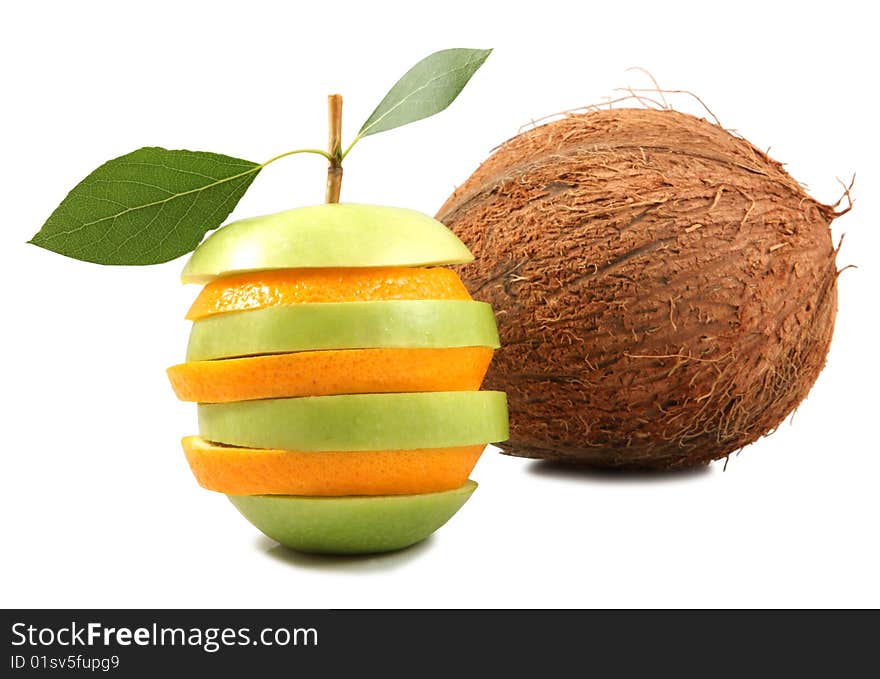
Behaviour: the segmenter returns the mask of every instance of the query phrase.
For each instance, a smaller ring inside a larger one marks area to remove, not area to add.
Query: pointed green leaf
[[[481,50],[457,48],[439,51],[425,58],[410,69],[392,88],[361,128],[358,136],[363,137],[395,128],[436,114],[448,107],[487,58],[492,50]]]
[[[169,261],[193,250],[207,231],[217,228],[234,208],[262,167],[258,163],[212,153],[145,147],[105,163],[74,187],[30,242],[43,248],[80,260],[102,264],[127,265],[145,265]]]

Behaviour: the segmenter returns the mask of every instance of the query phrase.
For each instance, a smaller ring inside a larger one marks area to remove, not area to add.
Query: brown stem
[[[340,194],[343,171],[341,160],[341,131],[342,109],[342,96],[338,94],[328,95],[328,122],[329,130],[328,151],[331,157],[328,167],[325,202],[330,203],[338,203]]]

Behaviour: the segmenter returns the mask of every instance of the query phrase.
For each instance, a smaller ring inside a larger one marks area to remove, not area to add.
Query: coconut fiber
[[[769,155],[713,123],[676,111],[626,108],[577,114],[531,129],[503,144],[447,201],[437,215],[470,247],[477,259],[459,271],[474,297],[494,305],[502,340],[485,387],[508,392],[512,435],[501,447],[507,454],[623,469],[685,467],[725,457],[774,429],[807,394],[825,363],[836,315],[836,253],[828,226],[840,212],[815,200]]]

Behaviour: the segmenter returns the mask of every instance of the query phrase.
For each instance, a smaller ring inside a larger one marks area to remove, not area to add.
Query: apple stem
[[[329,133],[328,150],[330,159],[328,167],[326,189],[326,203],[338,203],[339,201],[343,171],[342,164],[341,134],[342,114],[342,96],[338,94],[330,94],[328,98],[328,119]]]

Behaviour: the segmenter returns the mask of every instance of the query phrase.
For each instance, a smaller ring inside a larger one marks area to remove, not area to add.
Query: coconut
[[[825,363],[837,310],[836,255],[829,226],[841,212],[810,197],[779,163],[747,141],[706,120],[675,111],[627,108],[574,114],[527,131],[503,144],[450,197],[436,215],[470,247],[476,260],[459,271],[474,297],[490,303],[496,310],[502,345],[487,376],[487,388],[508,392],[512,434],[501,450],[512,455],[618,468],[662,468],[690,466],[725,457],[773,430],[806,396]]]

